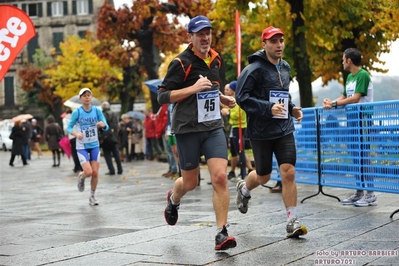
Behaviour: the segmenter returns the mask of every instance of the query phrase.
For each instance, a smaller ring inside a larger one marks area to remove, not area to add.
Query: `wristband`
[[[332,101],[332,107],[337,108],[337,101]]]

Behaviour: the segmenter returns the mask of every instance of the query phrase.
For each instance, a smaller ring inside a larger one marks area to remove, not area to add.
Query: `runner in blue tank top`
[[[82,103],[82,106],[73,111],[67,130],[69,134],[71,134],[76,137],[76,148],[78,157],[83,170],[78,177],[78,190],[83,193],[84,189],[84,179],[91,176],[91,194],[89,200],[90,206],[98,205],[98,202],[95,197],[95,192],[98,182],[98,174],[100,159],[100,147],[98,139],[98,127],[105,131],[109,128],[105,118],[101,110],[91,104],[92,98],[92,91],[88,88],[84,88],[79,91],[79,96]],[[73,131],[75,125],[76,123],[76,129]]]

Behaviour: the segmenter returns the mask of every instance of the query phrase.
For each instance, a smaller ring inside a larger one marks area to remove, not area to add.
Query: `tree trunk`
[[[294,45],[293,53],[294,65],[297,72],[296,76],[298,83],[299,87],[300,99],[300,105],[303,107],[313,107],[314,105],[311,80],[312,74],[309,64],[309,59],[306,47],[305,30],[304,22],[300,14],[304,14],[304,9],[303,0],[287,0],[291,7],[291,12],[297,16],[293,21],[293,47]]]
[[[56,97],[55,101],[54,102],[53,109],[53,113],[56,121],[61,127],[63,130],[63,125],[61,115],[63,112],[63,102],[61,97]]]
[[[354,39],[345,39],[341,41],[342,45],[342,49],[343,48],[342,52],[349,48],[356,48],[357,50],[357,46]],[[345,86],[347,78],[349,74],[349,72],[342,70],[343,77],[344,83],[343,83]],[[353,32],[354,37],[357,38],[358,38],[359,32],[358,30],[354,29]]]
[[[155,44],[154,46],[153,39],[153,33],[149,26],[153,20],[153,16],[145,21],[141,29],[137,33],[137,38],[140,44],[140,46],[143,52],[144,66],[145,66],[148,77],[149,80],[154,79],[158,79],[158,70],[161,63],[159,56],[159,50]],[[159,110],[160,106],[157,100],[157,95],[154,95],[154,93],[151,93],[151,101],[152,105],[153,113],[155,113]]]

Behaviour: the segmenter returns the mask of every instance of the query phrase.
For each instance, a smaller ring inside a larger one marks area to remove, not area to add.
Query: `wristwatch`
[[[337,101],[332,101],[332,107],[337,108]]]

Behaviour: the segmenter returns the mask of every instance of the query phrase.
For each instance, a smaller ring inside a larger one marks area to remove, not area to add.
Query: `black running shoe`
[[[228,180],[229,180],[236,177],[236,176],[234,171],[230,171],[228,175]]]
[[[164,212],[164,216],[166,221],[169,225],[174,225],[177,223],[178,217],[178,213],[179,205],[181,204],[173,205],[170,199],[171,196],[173,191],[171,190],[169,190],[167,194],[167,205]]]
[[[231,236],[228,236],[226,226],[223,226],[223,230],[218,233],[217,234],[215,238],[215,250],[227,250],[227,249],[236,247],[237,244],[235,238]]]

